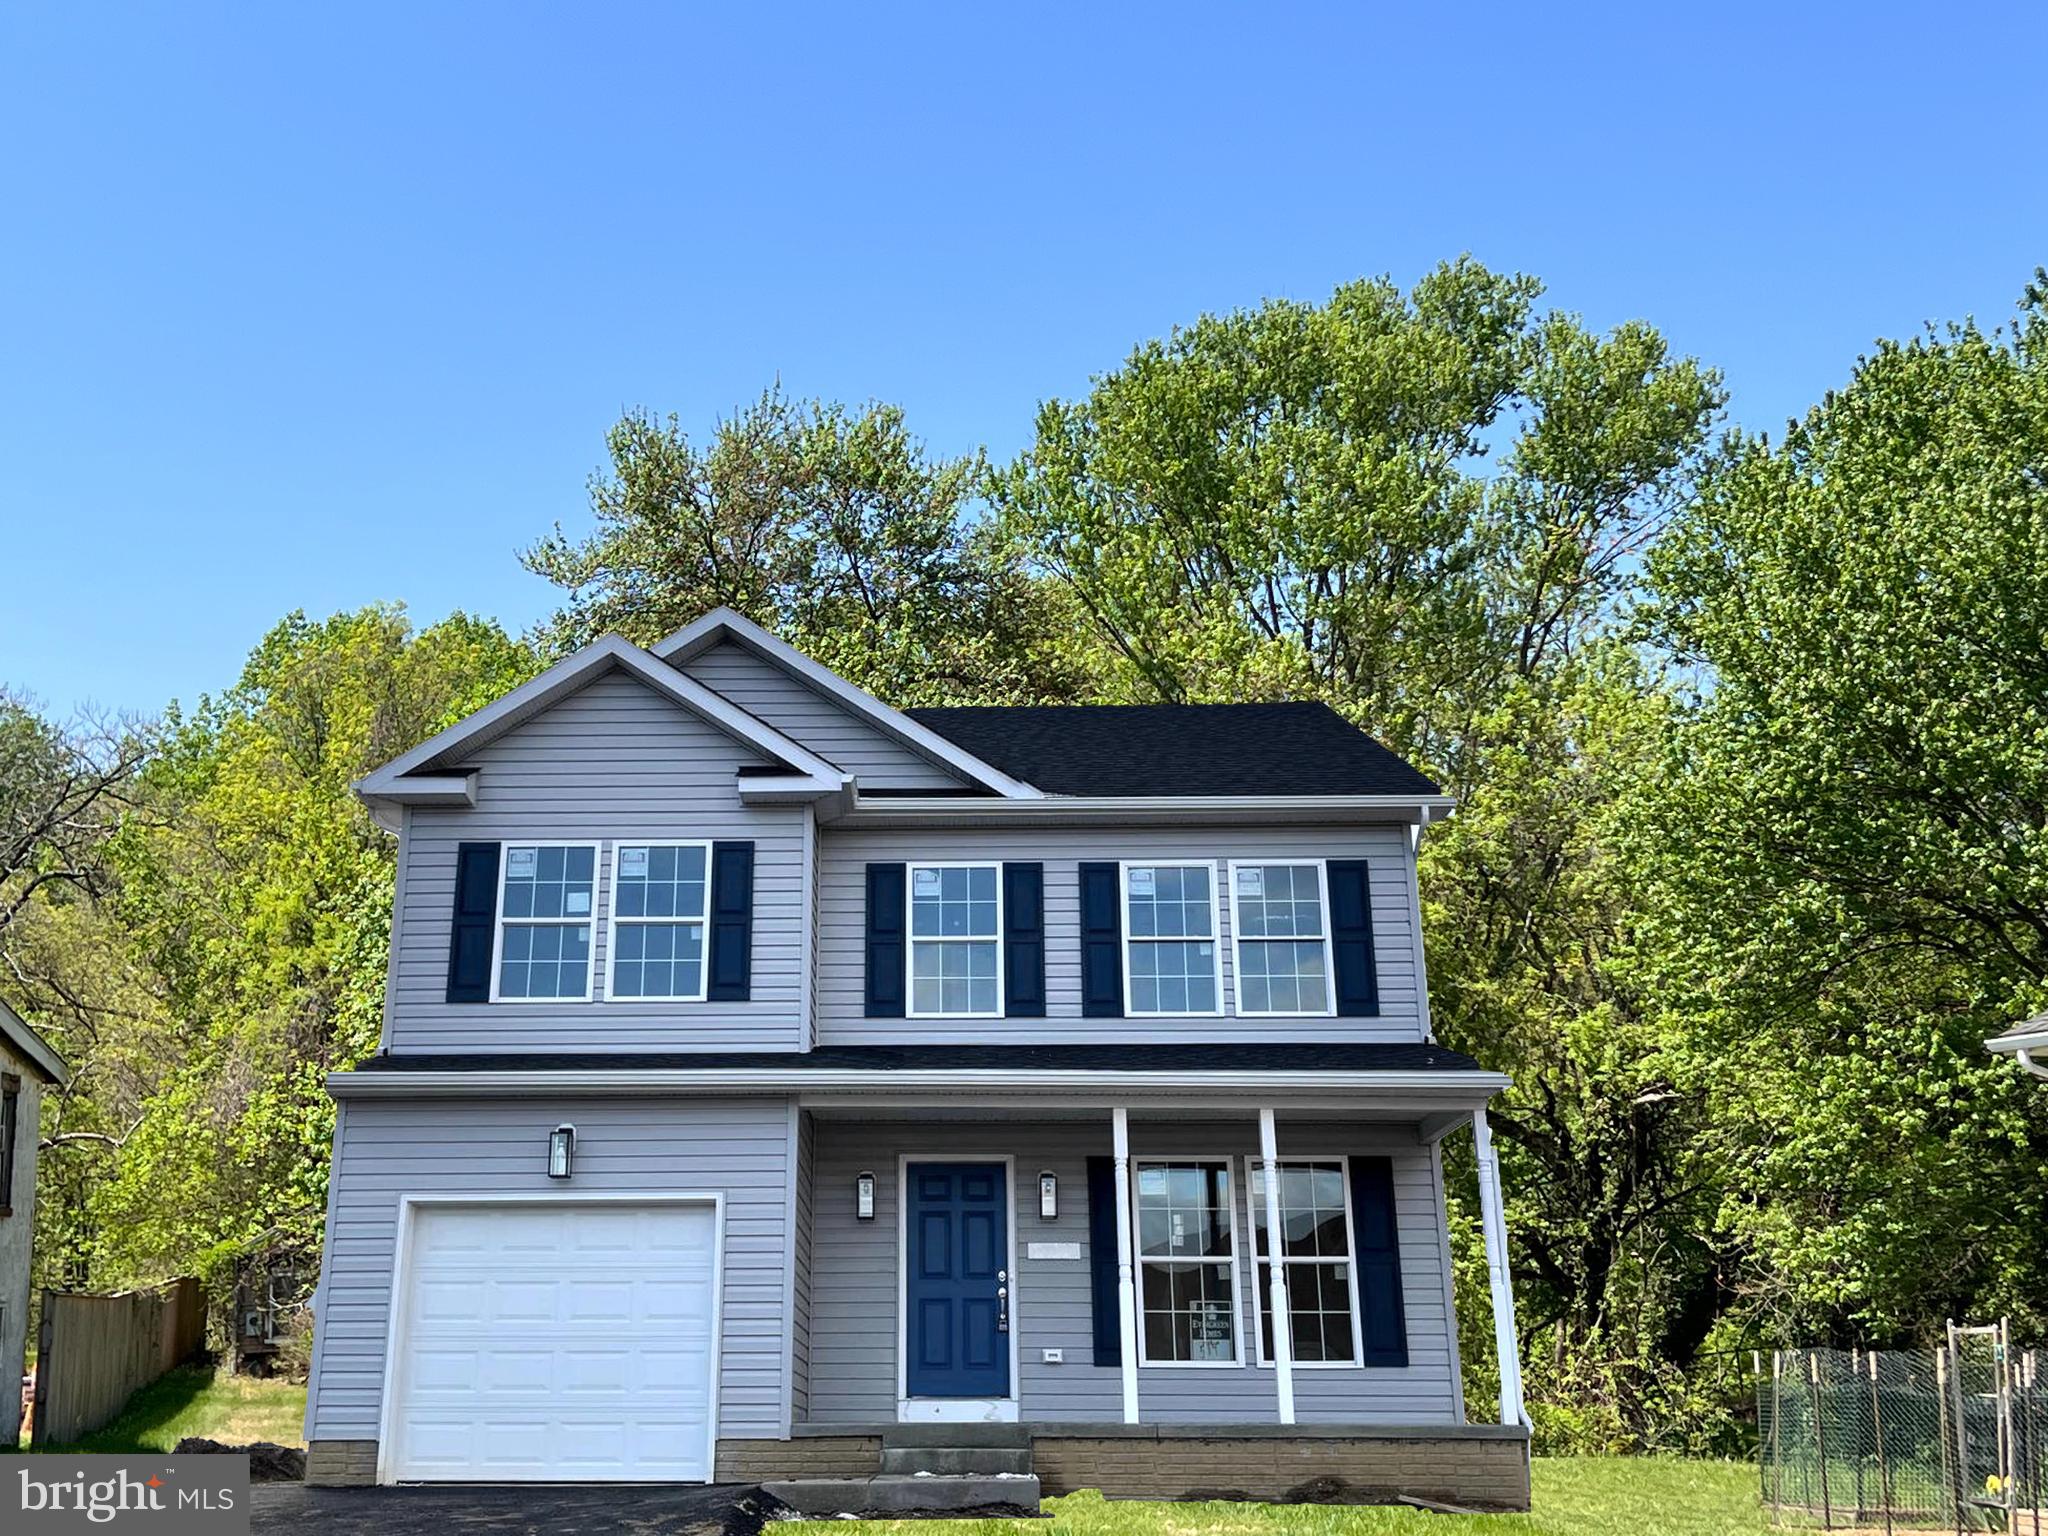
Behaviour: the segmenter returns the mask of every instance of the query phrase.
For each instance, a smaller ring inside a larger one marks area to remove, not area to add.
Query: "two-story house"
[[[722,609],[650,649],[603,639],[361,781],[358,792],[399,841],[388,1003],[380,1053],[329,1081],[339,1107],[307,1424],[313,1481],[869,1479],[980,1467],[1011,1471],[1020,1503],[1075,1486],[1166,1497],[1200,1486],[1270,1496],[1312,1477],[1497,1507],[1527,1503],[1527,1453],[1498,1188],[1483,1111],[1506,1080],[1432,1041],[1415,882],[1418,837],[1450,804],[1426,778],[1321,705],[893,709]],[[1502,1378],[1500,1424],[1465,1421],[1439,1143],[1460,1129],[1476,1135]]]

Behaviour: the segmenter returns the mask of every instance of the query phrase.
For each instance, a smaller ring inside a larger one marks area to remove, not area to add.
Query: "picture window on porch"
[[[1139,1269],[1140,1359],[1146,1365],[1239,1365],[1242,1360],[1237,1327],[1237,1281],[1234,1210],[1228,1161],[1137,1162],[1134,1174]]]
[[[497,1000],[526,1001],[585,1000],[589,998],[597,845],[507,844],[503,850],[495,974]]]
[[[1002,993],[1000,865],[988,864],[910,865],[909,1015],[913,1017],[998,1017],[1001,1013]]]
[[[705,992],[705,944],[710,846],[707,842],[620,844],[615,851],[607,996],[616,999],[704,1000]]]
[[[1231,864],[1232,915],[1237,1009],[1241,1015],[1327,1015],[1332,1013],[1330,943],[1324,864],[1317,862]]]
[[[1296,1366],[1360,1365],[1356,1266],[1346,1158],[1306,1160],[1282,1159],[1279,1172],[1281,1238],[1279,1262],[1286,1267],[1293,1361]],[[1247,1183],[1253,1235],[1254,1290],[1259,1322],[1259,1364],[1272,1364],[1273,1348],[1270,1279],[1273,1259],[1267,1226],[1264,1176],[1257,1160],[1247,1159]]]
[[[1127,864],[1122,867],[1126,953],[1126,1012],[1127,1016],[1220,1014],[1221,990],[1214,869],[1210,864]]]

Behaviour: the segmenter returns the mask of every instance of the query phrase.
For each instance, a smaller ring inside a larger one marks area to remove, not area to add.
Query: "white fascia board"
[[[1987,1050],[1994,1053],[2007,1054],[2048,1049],[2048,1029],[2025,1033],[2007,1033],[1988,1039],[1985,1043]]]
[[[834,673],[734,610],[721,606],[651,647],[651,654],[677,669],[724,639],[739,643],[822,695],[864,719],[909,748],[1003,796],[1021,799],[1037,799],[1043,792],[1008,775]]]
[[[576,652],[543,673],[354,783],[354,791],[365,800],[403,797],[419,774],[454,754],[500,736],[612,670],[625,671],[762,755],[782,762],[801,774],[840,786],[848,777],[811,751],[702,684],[617,636],[605,636]]]
[[[70,1081],[70,1069],[61,1056],[33,1029],[4,1003],[0,1003],[0,1037],[20,1056],[27,1060],[48,1083],[63,1086]]]
[[[1046,796],[1030,801],[862,796],[857,786],[850,808],[832,824],[842,827],[969,824],[993,821],[1100,821],[1134,826],[1152,822],[1181,823],[1197,820],[1404,822],[1425,826],[1452,814],[1457,802],[1447,795],[1291,795],[1094,797]]]
[[[1510,1084],[1507,1076],[1483,1071],[1265,1071],[1201,1072],[1165,1070],[926,1069],[878,1070],[608,1068],[587,1070],[501,1070],[410,1072],[336,1072],[325,1080],[335,1098],[466,1097],[579,1094],[608,1095],[683,1093],[705,1095],[779,1093],[838,1094],[942,1093],[952,1095],[1003,1093],[1057,1094],[1062,1096],[1152,1094],[1353,1094],[1398,1093],[1426,1107],[1454,1100],[1481,1103]]]

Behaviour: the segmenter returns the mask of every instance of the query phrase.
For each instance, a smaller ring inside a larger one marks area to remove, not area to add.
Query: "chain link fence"
[[[2013,1351],[2003,1325],[1950,1329],[1946,1344],[1923,1351],[1791,1350],[1757,1361],[1761,1498],[1778,1525],[1854,1531],[1930,1530],[2048,1536],[2043,1480],[2048,1424],[2048,1384],[2040,1380],[2036,1350]]]

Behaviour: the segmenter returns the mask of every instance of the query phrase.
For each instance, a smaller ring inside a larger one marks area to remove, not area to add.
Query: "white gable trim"
[[[17,1054],[23,1058],[49,1083],[61,1086],[70,1082],[70,1071],[62,1057],[34,1030],[4,1003],[0,1001],[0,1036]]]
[[[730,608],[719,607],[649,648],[652,654],[676,669],[724,640],[737,643],[922,756],[1010,799],[1042,799],[1042,791],[1006,774],[852,684]]]
[[[850,783],[848,776],[798,743],[690,677],[616,636],[606,636],[579,650],[536,677],[356,782],[353,789],[366,800],[449,804],[464,776],[432,771],[453,754],[482,747],[612,671],[624,671],[762,755],[780,762],[817,786],[820,793],[831,793]]]

